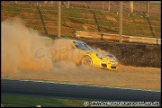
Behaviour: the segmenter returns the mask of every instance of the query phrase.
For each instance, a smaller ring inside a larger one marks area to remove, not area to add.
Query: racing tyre
[[[84,56],[81,61],[81,64],[84,66],[91,66],[92,64],[92,59],[88,56]]]

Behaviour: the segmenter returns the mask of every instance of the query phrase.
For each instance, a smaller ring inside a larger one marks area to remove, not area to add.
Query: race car
[[[119,68],[119,64],[117,60],[114,56],[110,54],[104,55],[100,54],[95,51],[89,46],[84,42],[76,40],[73,40],[74,47],[78,49],[82,50],[83,54],[83,56],[80,61],[80,64],[83,65],[92,66],[96,66],[101,68],[105,68],[111,70],[117,70]]]
[[[117,60],[114,56],[110,54],[104,55],[99,53],[86,44],[85,42],[77,40],[61,39],[57,39],[53,41],[52,39],[48,38],[43,38],[43,39],[47,40],[43,42],[45,42],[45,46],[53,48],[53,44],[54,44],[54,51],[52,52],[58,52],[53,56],[51,55],[53,62],[64,61],[71,61],[77,64],[78,65],[90,66],[94,66],[111,70],[117,70],[119,68],[119,64]],[[78,53],[74,52],[77,50],[78,51],[79,51]],[[58,55],[58,56],[55,55],[59,54]],[[59,45],[59,50],[58,48]],[[73,49],[77,49],[76,50],[75,50]],[[52,54],[54,53],[49,53]],[[70,57],[68,56],[71,55]],[[65,44],[62,44],[63,43]]]

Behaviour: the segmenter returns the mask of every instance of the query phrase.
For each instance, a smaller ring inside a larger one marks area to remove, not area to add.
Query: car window
[[[115,57],[109,54],[108,56],[107,54],[108,57],[113,58]]]
[[[92,50],[86,43],[82,42],[74,41],[75,46],[79,49],[84,50],[88,50],[92,51]]]

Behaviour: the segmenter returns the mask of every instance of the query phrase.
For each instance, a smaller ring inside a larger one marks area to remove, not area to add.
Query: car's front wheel
[[[92,64],[92,59],[88,56],[84,56],[81,61],[81,64],[85,66],[91,66]]]

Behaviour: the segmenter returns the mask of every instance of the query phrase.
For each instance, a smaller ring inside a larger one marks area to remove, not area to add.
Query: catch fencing
[[[24,1],[1,1],[1,21],[15,17],[19,17],[24,20],[27,27],[32,28],[36,30],[42,34],[53,36],[71,36],[71,37],[75,36],[76,31],[81,31],[94,32],[114,34],[134,36],[148,37],[155,38],[161,38],[161,2],[139,1],[122,1],[122,5],[120,1],[61,1]],[[60,2],[60,6],[59,3]]]

